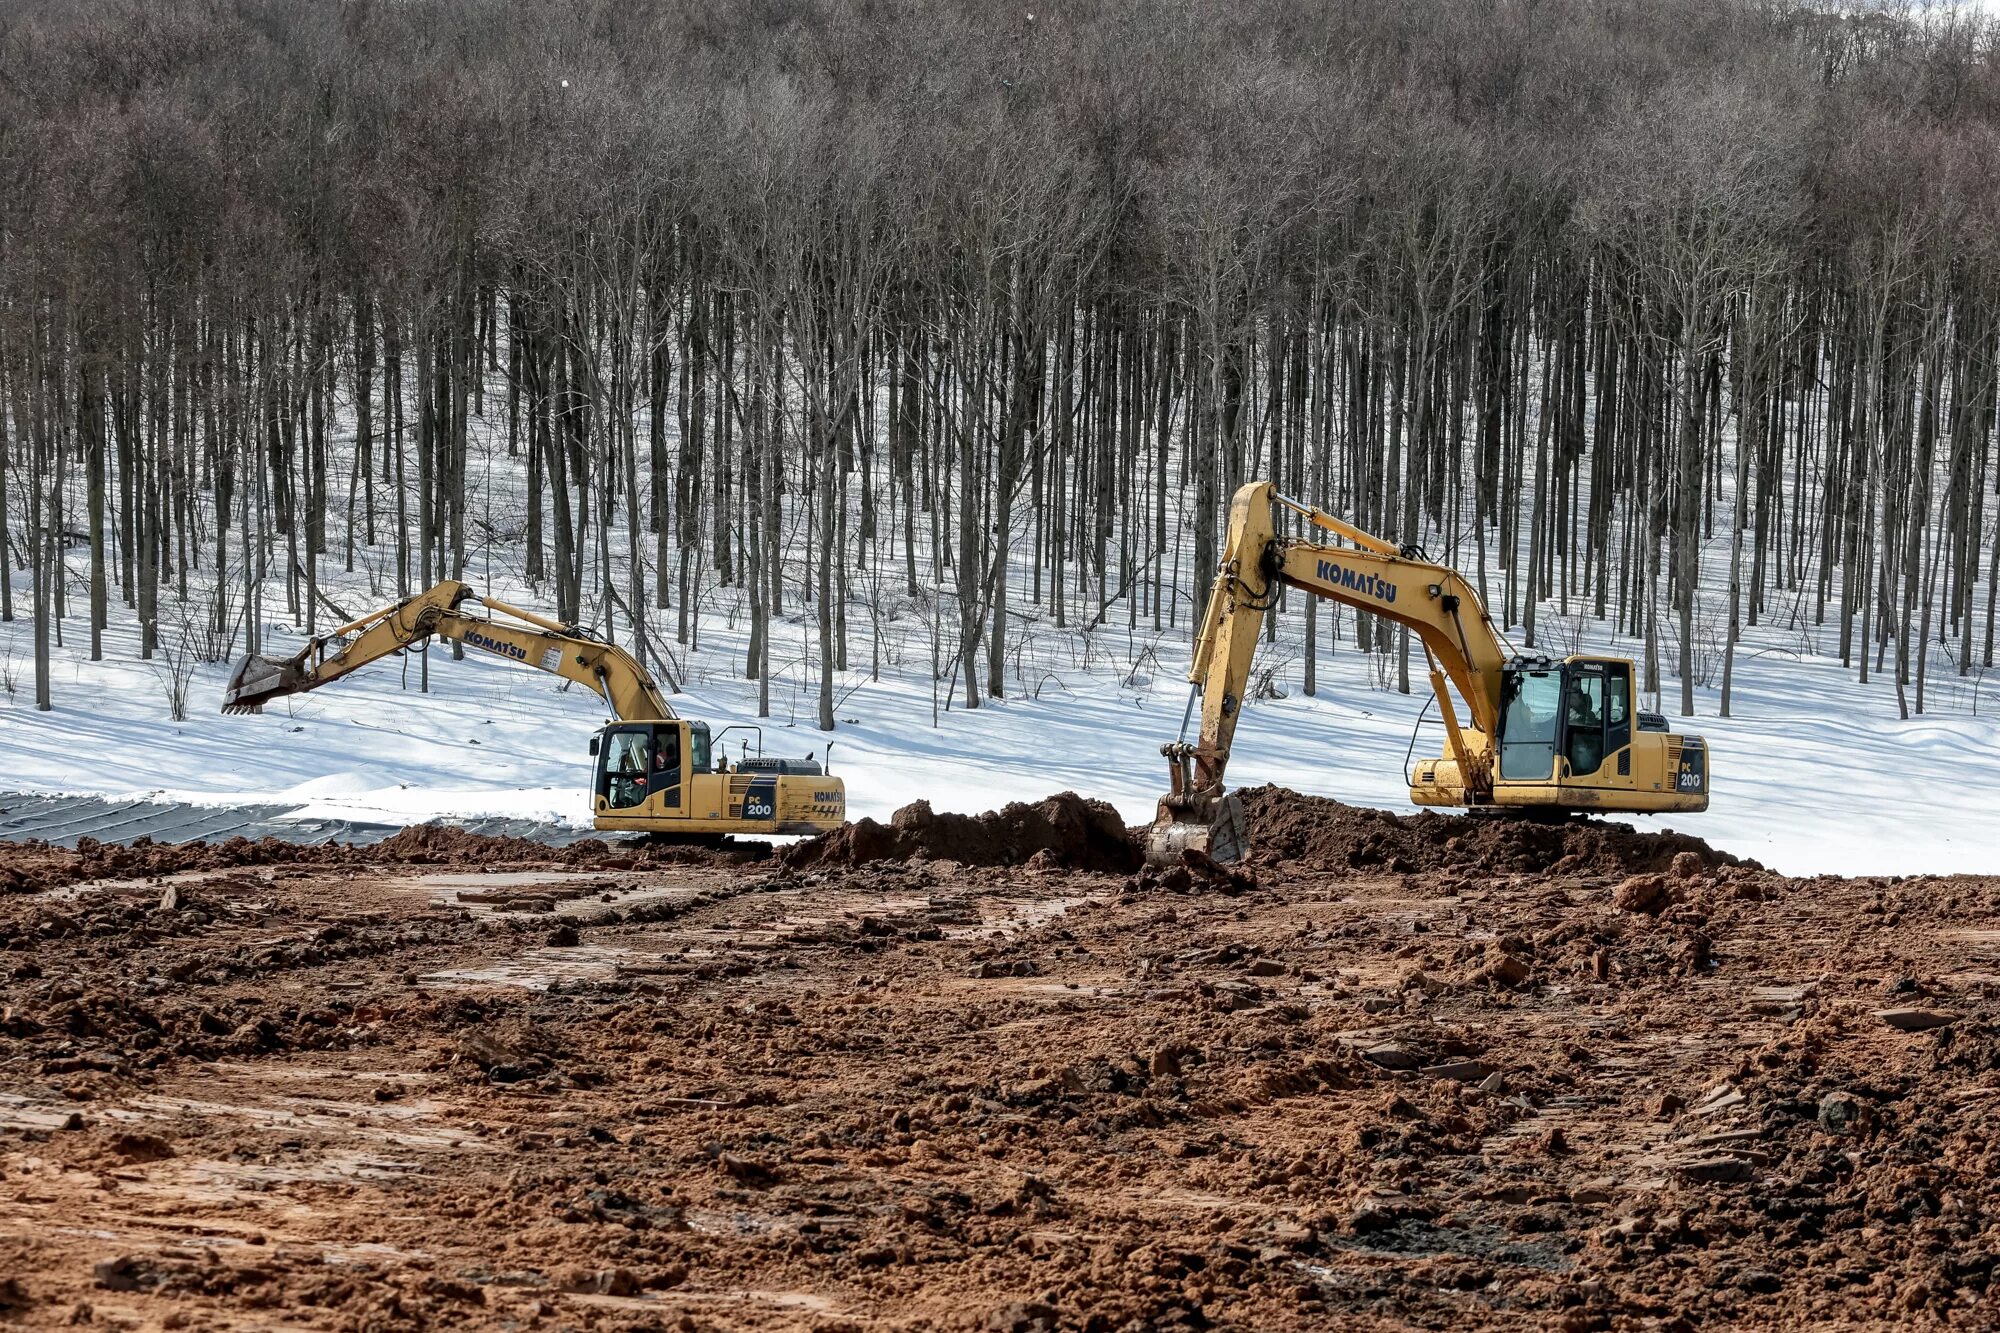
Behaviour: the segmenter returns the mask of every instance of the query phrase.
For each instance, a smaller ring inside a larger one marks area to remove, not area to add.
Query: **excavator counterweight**
[[[1248,844],[1241,807],[1223,783],[1263,618],[1285,587],[1341,603],[1407,629],[1423,649],[1446,743],[1443,755],[1419,762],[1408,778],[1413,804],[1520,812],[1687,812],[1705,810],[1709,799],[1706,742],[1647,725],[1638,712],[1630,659],[1576,655],[1559,660],[1513,653],[1504,643],[1475,590],[1454,570],[1277,493],[1268,481],[1241,487],[1231,501],[1228,539],[1197,637],[1189,677],[1200,700],[1200,734],[1163,747],[1170,783],[1150,832],[1146,854],[1157,863],[1177,861],[1190,849],[1224,863],[1241,857]],[[1280,535],[1275,517],[1286,510],[1347,545]]]

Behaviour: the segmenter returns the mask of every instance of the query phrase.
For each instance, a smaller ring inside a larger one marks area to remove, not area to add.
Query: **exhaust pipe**
[[[245,656],[237,664],[226,686],[222,712],[226,714],[251,714],[261,712],[264,703],[272,699],[304,691],[308,686],[304,663],[309,648],[290,659],[258,655]]]

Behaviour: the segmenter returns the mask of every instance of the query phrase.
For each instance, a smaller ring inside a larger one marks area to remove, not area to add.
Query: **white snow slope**
[[[0,626],[0,664],[12,653],[15,691],[0,695],[0,790],[136,795],[209,803],[300,801],[306,815],[401,823],[481,814],[586,822],[587,738],[605,716],[597,697],[476,652],[459,661],[432,649],[429,696],[417,693],[417,664],[393,658],[326,689],[275,704],[260,716],[219,715],[225,665],[199,667],[187,723],[171,723],[157,666],[137,662],[135,628],[115,618],[103,662],[87,662],[87,622],[72,617],[57,664],[53,712],[32,708],[27,621]],[[1717,718],[1714,691],[1701,692],[1697,718],[1673,726],[1706,734],[1712,747],[1713,801],[1706,815],[1634,820],[1641,828],[1674,826],[1789,873],[2000,872],[2000,822],[1989,811],[2000,773],[2000,740],[1994,719],[1977,714],[1972,682],[1944,681],[1948,713],[1899,722],[1891,683],[1860,685],[1834,661],[1755,647],[1738,665],[1734,719]],[[851,815],[884,818],[908,800],[968,812],[1070,789],[1114,802],[1130,822],[1149,818],[1166,773],[1157,747],[1177,734],[1187,699],[1185,633],[1103,627],[1090,636],[1031,627],[1013,697],[933,714],[927,631],[911,617],[885,626],[886,652],[903,660],[871,682],[866,638],[857,638],[858,666],[841,680],[840,728],[830,736],[811,728],[812,698],[797,681],[778,679],[764,738],[768,753],[827,753],[848,787]],[[1405,809],[1404,759],[1423,696],[1376,689],[1368,659],[1344,643],[1322,662],[1318,697],[1300,695],[1296,662],[1289,670],[1288,698],[1254,702],[1242,721],[1230,774],[1239,786],[1272,782],[1365,805]],[[715,725],[755,721],[756,685],[738,677],[742,635],[714,616],[676,706]],[[1435,753],[1442,737],[1432,722],[1416,743]],[[801,618],[786,628],[802,650],[810,624]],[[268,646],[289,649],[301,636],[273,631]]]

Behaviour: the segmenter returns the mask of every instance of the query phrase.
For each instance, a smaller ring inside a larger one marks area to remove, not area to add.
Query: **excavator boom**
[[[619,720],[670,719],[676,715],[648,673],[631,654],[616,646],[587,638],[571,627],[474,592],[468,584],[446,580],[419,594],[338,627],[314,639],[292,657],[247,656],[239,662],[225,690],[224,713],[254,713],[272,699],[313,690],[391,654],[413,647],[435,636],[579,682],[601,695]],[[483,609],[485,615],[470,614],[468,607]]]

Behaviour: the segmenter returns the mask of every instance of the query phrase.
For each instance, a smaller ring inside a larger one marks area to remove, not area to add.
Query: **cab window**
[[[655,727],[654,756],[651,790],[666,808],[678,808],[682,802],[682,764],[681,729],[676,723],[666,722]]]
[[[1571,776],[1586,776],[1595,773],[1601,767],[1605,754],[1605,680],[1601,667],[1572,668],[1567,693],[1565,722],[1567,755]]]
[[[1551,776],[1562,703],[1561,673],[1553,670],[1535,671],[1520,670],[1508,673],[1500,742],[1500,778],[1507,780],[1548,780]]]
[[[643,804],[648,795],[649,729],[640,728],[608,732],[600,754],[599,793],[611,809],[624,809]]]
[[[655,786],[679,782],[681,759],[679,729],[671,725],[664,725],[656,729],[653,768],[656,777]]]
[[[1632,742],[1632,727],[1630,707],[1630,666],[1622,662],[1608,665],[1605,672],[1606,704],[1605,745],[1604,755],[1609,758],[1628,748]]]

